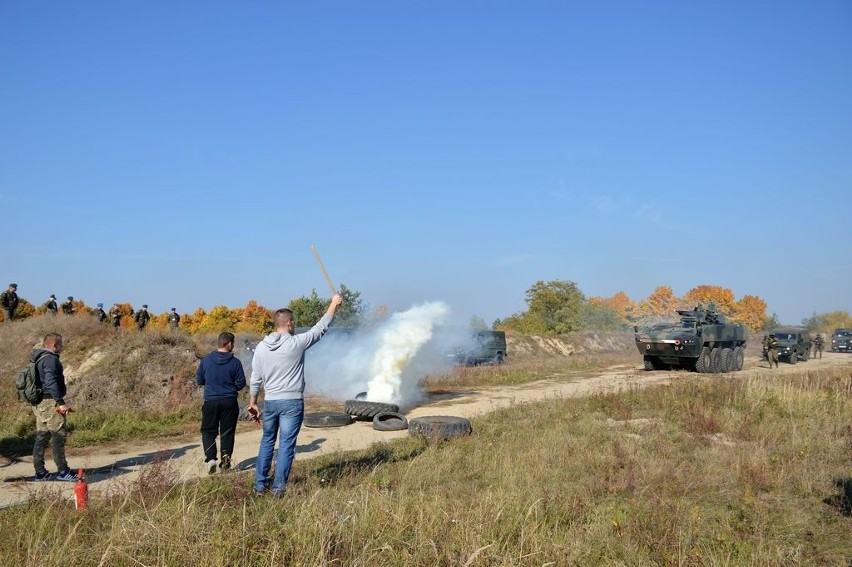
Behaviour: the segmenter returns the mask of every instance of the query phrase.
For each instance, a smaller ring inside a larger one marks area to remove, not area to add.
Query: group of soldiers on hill
[[[779,355],[778,353],[779,343],[778,339],[773,332],[768,335],[764,335],[762,344],[765,355],[771,370],[773,363],[777,369],[779,362]],[[822,354],[824,347],[824,340],[821,333],[817,333],[810,341],[808,348],[814,354],[810,355],[814,358],[822,358]]]
[[[16,283],[10,283],[7,290],[0,294],[0,299],[4,312],[4,324],[10,324],[13,319],[19,303]],[[90,311],[100,322],[107,323],[109,319],[116,330],[120,327],[123,314],[119,306],[114,303],[108,314],[103,307],[103,303],[97,303],[95,308]],[[66,315],[72,315],[76,312],[73,296],[68,296],[66,302],[58,303],[55,294],[51,294],[43,306],[48,314],[56,315],[60,311]],[[139,311],[130,310],[130,314],[139,330],[143,330],[148,324],[151,317],[146,303]],[[168,324],[170,328],[176,330],[179,326],[181,317],[173,306],[168,316]]]

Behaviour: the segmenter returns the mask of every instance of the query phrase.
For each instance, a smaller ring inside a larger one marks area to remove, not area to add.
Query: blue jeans
[[[269,487],[269,473],[275,447],[276,437],[279,437],[279,446],[272,488],[273,495],[281,495],[285,491],[288,478],[294,457],[297,437],[303,420],[304,410],[304,402],[301,398],[296,400],[265,400],[263,406],[263,433],[260,444],[256,467],[254,490],[260,493]]]

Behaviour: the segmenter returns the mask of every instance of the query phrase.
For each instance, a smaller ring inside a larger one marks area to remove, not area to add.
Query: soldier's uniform
[[[138,311],[135,316],[135,321],[139,330],[143,330],[146,326],[150,318],[150,315],[147,310],[147,305],[143,305],[141,310]]]
[[[73,296],[68,296],[67,301],[63,302],[61,306],[63,314],[70,315],[74,313],[73,300]]]
[[[48,300],[44,305],[46,309],[48,314],[56,315],[58,311],[58,306],[55,295],[51,294]]]
[[[105,322],[107,318],[107,315],[103,308],[103,303],[98,303],[96,308],[93,313],[99,322]]]
[[[769,363],[769,366],[771,369],[774,362],[776,369],[778,366],[779,360],[778,353],[778,349],[779,343],[777,339],[774,334],[771,334],[767,341],[767,359]]]
[[[178,329],[180,320],[180,315],[176,313],[176,308],[172,308],[170,313],[168,317],[168,321],[169,327],[173,330]]]
[[[110,316],[112,319],[112,326],[116,329],[120,327],[120,323],[122,315],[121,311],[116,304],[110,309]]]
[[[823,350],[824,343],[821,334],[817,334],[814,340],[814,358],[816,358],[818,353],[820,359],[821,359]]]
[[[9,325],[12,321],[19,302],[19,299],[16,292],[17,284],[14,283],[10,283],[8,289],[1,294],[0,295],[0,305],[1,303],[4,311],[4,323]]]

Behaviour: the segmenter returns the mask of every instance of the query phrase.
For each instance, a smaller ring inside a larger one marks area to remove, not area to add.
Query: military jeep
[[[775,336],[778,342],[778,356],[779,360],[784,360],[791,364],[796,364],[799,360],[808,361],[810,355],[811,339],[809,330],[802,327],[779,327],[771,331]],[[764,349],[764,358],[766,358],[766,354]]]
[[[649,371],[655,370],[681,368],[702,373],[730,372],[742,370],[746,345],[746,333],[743,325],[728,322],[724,314],[715,311],[697,308],[693,310],[677,310],[680,320],[675,323],[665,323],[642,329],[638,326],[634,326],[636,347],[643,356],[645,369]]]
[[[846,328],[838,328],[833,331],[831,339],[831,352],[845,352],[847,353],[852,352],[852,329]]]
[[[446,359],[451,363],[472,366],[483,364],[503,364],[507,355],[506,337],[504,331],[475,331],[468,334],[464,344],[458,345],[448,350],[445,354]]]

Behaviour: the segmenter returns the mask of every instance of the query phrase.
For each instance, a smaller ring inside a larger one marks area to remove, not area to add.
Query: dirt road
[[[601,372],[578,375],[573,374],[520,386],[459,391],[434,397],[406,414],[409,418],[428,415],[450,415],[470,418],[509,406],[551,399],[578,397],[595,393],[612,393],[626,388],[645,387],[668,383],[675,379],[696,374],[663,371],[646,372],[637,366],[616,366]],[[171,467],[187,480],[204,476],[200,438],[187,438],[183,440],[169,440],[167,445],[150,442],[107,449],[103,448],[68,450],[68,461],[73,468],[86,468],[90,493],[101,494],[123,490],[138,478],[142,470],[154,460],[169,459]],[[386,432],[375,431],[370,422],[357,422],[344,427],[322,428],[303,427],[298,438],[296,459],[303,459],[335,452],[364,449],[376,442],[407,436],[406,431]],[[33,469],[31,456],[0,468],[0,508],[24,502],[39,490],[59,491],[72,500],[74,483],[50,482],[32,482]],[[747,357],[745,369],[740,373],[729,375],[740,378],[773,372],[784,374],[803,370],[839,366],[852,367],[852,355],[825,353],[822,359],[792,365],[781,363],[780,368],[771,370],[754,356]],[[260,429],[251,429],[237,433],[234,455],[238,470],[254,469],[260,435]],[[46,456],[49,470],[52,464],[49,449]]]

